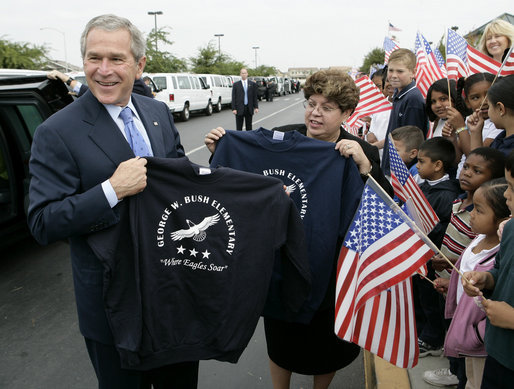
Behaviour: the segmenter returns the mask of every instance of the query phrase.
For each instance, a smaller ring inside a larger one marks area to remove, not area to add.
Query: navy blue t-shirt
[[[284,314],[278,293],[281,280],[280,263],[276,266],[264,315],[278,319],[308,323],[324,299],[339,249],[338,239],[344,237],[358,206],[363,188],[363,183],[354,161],[343,157],[334,148],[334,143],[309,138],[296,131],[282,132],[260,128],[250,132],[227,131],[218,143],[210,166],[224,166],[281,179],[294,202],[303,221],[306,233],[309,260],[312,276],[312,291],[309,299],[299,314],[292,316]]]

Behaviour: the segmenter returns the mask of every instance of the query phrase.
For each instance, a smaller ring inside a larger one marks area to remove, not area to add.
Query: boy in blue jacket
[[[425,137],[428,129],[428,119],[425,109],[425,99],[416,85],[415,79],[416,57],[414,53],[407,49],[398,49],[392,53],[389,59],[387,78],[391,85],[395,90],[393,97],[393,108],[391,112],[388,128],[386,134],[381,167],[385,175],[389,175],[388,134],[392,132],[396,128],[408,125],[416,126],[422,130]]]

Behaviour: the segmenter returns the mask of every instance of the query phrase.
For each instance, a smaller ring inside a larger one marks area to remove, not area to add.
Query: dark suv
[[[249,79],[253,81],[257,84],[258,89],[258,93],[257,96],[259,101],[266,97],[266,78],[264,77],[258,76],[249,77]]]
[[[49,80],[44,76],[27,76],[5,77],[0,76],[0,247],[6,246],[27,235],[26,213],[28,202],[29,170],[28,165],[32,140],[36,127],[54,113],[73,101],[73,97],[69,95],[68,90],[62,82]]]

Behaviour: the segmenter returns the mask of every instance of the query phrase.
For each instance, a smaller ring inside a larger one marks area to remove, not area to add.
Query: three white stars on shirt
[[[204,259],[209,259],[209,257],[211,254],[207,249],[203,252],[201,252],[203,260]],[[186,248],[181,245],[180,247],[177,247],[177,253],[180,254],[184,254],[186,250]],[[194,249],[189,249],[189,251],[191,256],[196,258],[197,254],[199,254],[199,252]]]

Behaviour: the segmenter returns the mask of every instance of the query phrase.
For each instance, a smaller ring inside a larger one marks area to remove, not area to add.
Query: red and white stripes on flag
[[[492,58],[469,45],[468,45],[467,49],[468,63],[470,74],[481,73],[486,72],[494,74],[497,74],[501,65],[501,64]]]
[[[412,176],[396,150],[393,140],[389,134],[389,152],[390,164],[391,182],[396,196],[405,202],[410,198],[412,201],[422,224],[420,227],[425,234],[430,233],[439,221],[439,219],[418,185],[414,180]]]
[[[355,329],[351,341],[355,343],[395,365],[402,368],[410,368],[416,366],[418,362],[419,350],[417,343],[417,338],[412,292],[412,282],[410,277],[371,299],[367,300],[364,306],[358,310],[353,325]]]
[[[447,29],[447,45],[446,47],[447,55],[446,59],[447,63],[446,67],[447,69],[448,78],[456,80],[462,77],[467,77],[469,73],[467,62],[467,50],[468,44],[466,40],[454,31],[451,29]]]
[[[385,37],[384,40],[383,47],[385,55],[384,56],[384,64],[388,64],[388,61],[390,56],[392,52],[400,48],[396,42],[388,37]]]
[[[514,53],[513,48],[514,50],[514,44],[510,49],[502,64],[500,71],[500,76],[504,76],[513,75],[514,73]]]
[[[417,61],[416,66],[416,83],[423,96],[426,97],[428,89],[433,82],[446,77],[445,71],[440,67],[428,42],[421,33],[418,32],[416,38],[415,44]]]
[[[368,180],[357,212],[343,244],[339,257],[337,273],[335,333],[342,339],[353,342],[402,368],[414,367],[417,363],[418,348],[410,278],[422,265],[432,257],[433,252],[412,229],[413,222],[409,220],[375,182]]]
[[[372,114],[380,112],[388,111],[392,109],[392,105],[382,93],[370,79],[368,76],[363,76],[355,81],[356,85],[360,88],[359,97],[359,102],[354,112],[346,122],[347,127],[353,127],[359,119],[366,116],[370,116]]]

